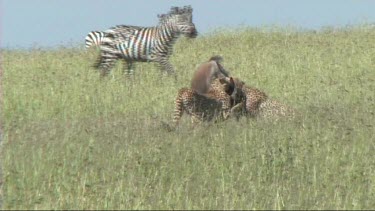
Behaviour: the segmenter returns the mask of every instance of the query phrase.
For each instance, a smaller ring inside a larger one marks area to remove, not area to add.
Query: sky
[[[193,21],[201,35],[219,28],[234,28],[242,26],[255,27],[274,26],[286,26],[301,29],[311,29],[318,30],[324,27],[339,27],[366,23],[375,24],[375,0],[0,0],[0,48],[16,49],[21,48],[67,46],[84,44],[84,38],[88,32],[95,30],[105,30],[113,26],[120,24],[143,26],[154,26],[158,23],[157,14],[168,12],[171,6],[178,6],[191,5],[193,9]]]

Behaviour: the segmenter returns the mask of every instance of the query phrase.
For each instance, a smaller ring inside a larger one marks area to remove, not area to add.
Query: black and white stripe
[[[98,32],[92,32],[88,42],[86,39],[86,46],[99,45],[101,52],[96,67],[100,69],[103,76],[108,74],[118,59],[123,59],[126,63],[126,67],[129,74],[134,62],[157,62],[168,73],[174,73],[174,67],[169,63],[168,59],[172,52],[173,45],[177,38],[182,34],[192,38],[196,37],[197,33],[195,26],[192,22],[192,9],[189,5],[182,8],[173,7],[168,14],[159,15],[159,25],[154,27],[143,27],[123,25],[119,25],[111,28],[101,34]],[[96,35],[94,40],[94,35]]]
[[[86,49],[90,48],[92,46],[99,46],[105,41],[107,33],[102,31],[91,31],[85,38],[85,45]],[[108,39],[107,41],[109,41]]]

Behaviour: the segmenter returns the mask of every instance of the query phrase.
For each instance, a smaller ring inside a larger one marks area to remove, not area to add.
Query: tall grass
[[[97,50],[85,51],[81,47],[51,50],[33,49],[27,51],[7,50],[2,52],[4,73],[4,109],[1,116],[6,124],[1,156],[4,178],[4,209],[292,209],[375,209],[375,141],[374,137],[375,107],[375,28],[367,26],[349,28],[331,29],[314,32],[300,32],[287,29],[275,29],[271,30],[244,28],[234,32],[223,31],[200,37],[194,40],[182,39],[176,45],[171,60],[178,74],[178,79],[161,75],[159,69],[152,63],[137,63],[134,79],[128,80],[122,75],[120,63],[115,67],[110,76],[103,80],[91,66],[98,54]],[[190,79],[197,65],[216,54],[223,56],[225,66],[234,76],[238,76],[248,84],[264,90],[270,96],[299,110],[304,116],[292,121],[274,121],[248,119],[230,120],[216,124],[191,125],[188,118],[184,118],[177,131],[167,132],[159,123],[171,120],[176,95],[179,88],[190,85]]]

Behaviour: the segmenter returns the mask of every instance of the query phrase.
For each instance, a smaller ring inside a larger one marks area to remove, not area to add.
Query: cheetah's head
[[[224,89],[227,94],[231,97],[231,105],[233,106],[245,101],[246,97],[246,96],[241,89],[244,83],[238,79],[233,79],[233,77],[224,77],[219,79],[220,83],[224,85]]]

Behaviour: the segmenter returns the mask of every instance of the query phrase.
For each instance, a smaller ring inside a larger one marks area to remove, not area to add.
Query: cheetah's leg
[[[229,110],[224,110],[226,111],[222,111],[223,120],[227,120],[231,115],[231,111]]]
[[[191,116],[191,122],[193,125],[201,123],[202,122],[201,118],[202,120],[201,116],[198,115],[194,113],[192,113]]]
[[[223,120],[227,120],[231,115],[231,109],[230,100],[231,100],[229,96],[223,101],[222,102],[222,112]]]
[[[245,105],[244,102],[240,102],[242,103],[239,103],[231,108],[229,115],[231,116],[235,116],[237,121],[238,121],[243,112],[244,109],[243,109]]]

